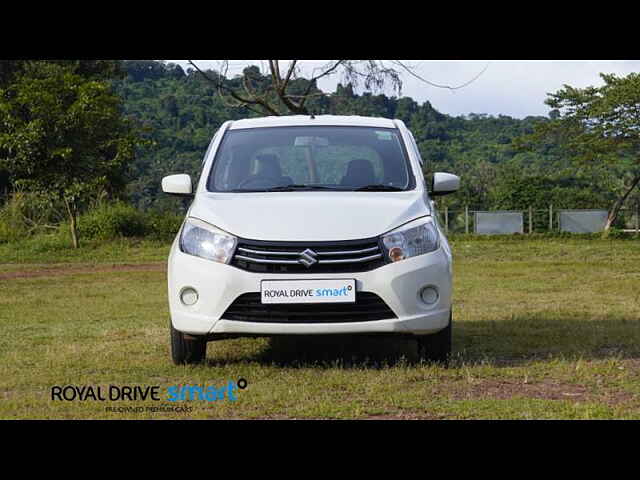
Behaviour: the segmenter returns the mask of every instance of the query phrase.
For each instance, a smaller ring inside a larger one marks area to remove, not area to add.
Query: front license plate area
[[[354,303],[356,299],[355,279],[321,279],[311,280],[265,280],[261,281],[261,304],[281,304],[318,303]]]

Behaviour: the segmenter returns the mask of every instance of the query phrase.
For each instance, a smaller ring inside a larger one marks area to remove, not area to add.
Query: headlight
[[[217,262],[228,264],[231,260],[238,240],[233,236],[196,218],[187,218],[180,237],[180,247],[183,252],[192,255]]]
[[[385,260],[394,262],[434,251],[439,247],[439,236],[436,228],[431,219],[427,217],[412,222],[382,236],[382,241],[385,252]]]

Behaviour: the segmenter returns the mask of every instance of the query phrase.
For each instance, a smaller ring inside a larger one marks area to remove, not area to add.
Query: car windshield
[[[415,185],[409,172],[409,163],[397,129],[384,128],[319,126],[315,127],[271,127],[231,130],[226,132],[213,164],[207,185],[208,191],[223,192],[287,191],[304,190],[368,191],[391,191],[412,189]]]

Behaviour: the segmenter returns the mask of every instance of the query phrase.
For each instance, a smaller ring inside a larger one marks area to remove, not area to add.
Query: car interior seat
[[[256,157],[258,162],[257,165],[256,176],[270,178],[278,180],[283,185],[294,184],[292,177],[282,175],[282,170],[278,156],[274,154],[264,154]]]
[[[369,160],[363,159],[354,159],[348,163],[346,174],[342,179],[340,185],[344,186],[361,187],[376,183],[376,180],[373,165]]]

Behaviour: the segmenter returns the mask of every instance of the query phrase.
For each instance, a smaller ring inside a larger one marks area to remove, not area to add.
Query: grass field
[[[353,337],[258,339],[241,339],[209,343],[206,365],[176,367],[170,362],[164,260],[170,246],[157,242],[125,241],[85,245],[79,253],[33,243],[22,247],[0,245],[0,418],[108,419],[137,418],[313,418],[402,419],[640,419],[640,240],[563,239],[454,241],[454,359],[449,368],[418,363],[412,341]],[[237,401],[191,401],[172,404],[190,407],[191,411],[150,412],[145,407],[170,404],[163,401],[51,401],[51,387],[64,385],[119,386],[159,386],[165,400],[167,386],[187,384],[220,387],[237,378],[247,379],[247,388],[237,393]],[[106,411],[106,407],[143,407],[141,411]]]

